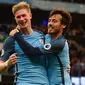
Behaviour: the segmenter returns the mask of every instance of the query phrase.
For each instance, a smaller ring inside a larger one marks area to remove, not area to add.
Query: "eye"
[[[25,17],[27,15],[23,14],[22,17]]]
[[[55,19],[53,19],[53,22],[56,23],[58,21]]]
[[[19,16],[15,17],[18,19],[21,17]]]

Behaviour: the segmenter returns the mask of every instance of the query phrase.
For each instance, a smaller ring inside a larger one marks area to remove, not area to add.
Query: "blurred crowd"
[[[69,49],[70,53],[71,67],[71,76],[85,76],[85,31],[83,27],[81,26],[83,25],[78,25],[80,26],[74,27],[72,28],[67,30],[66,34],[65,32],[65,37],[67,38],[69,45],[69,47],[70,51]]]

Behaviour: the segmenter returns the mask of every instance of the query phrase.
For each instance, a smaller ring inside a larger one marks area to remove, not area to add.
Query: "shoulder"
[[[15,39],[13,37],[9,36],[8,36],[4,42],[4,45],[12,45],[10,44],[14,43]]]
[[[4,60],[4,61],[8,59],[11,54],[14,53],[14,41],[15,41],[12,37],[8,36],[10,37],[7,37],[3,45],[2,52],[1,50],[1,54],[2,58],[1,56],[2,60]]]
[[[38,30],[33,30],[33,31],[32,35],[36,37],[43,37],[44,36],[43,32],[42,32]]]
[[[8,36],[5,41],[4,43],[13,42],[15,41],[13,37],[9,36]]]
[[[66,40],[65,39],[63,36],[61,36],[56,39],[51,41],[52,48],[54,48],[58,50],[59,51],[63,50],[63,49],[65,45]]]
[[[3,49],[6,51],[10,49],[11,49],[14,44],[15,40],[13,37],[9,36],[10,37],[7,37],[3,45]]]
[[[35,33],[44,35],[44,33],[43,32],[39,30],[33,29],[34,34]]]
[[[59,43],[65,43],[67,40],[63,37],[65,36],[61,36],[59,37],[54,41],[57,41]]]

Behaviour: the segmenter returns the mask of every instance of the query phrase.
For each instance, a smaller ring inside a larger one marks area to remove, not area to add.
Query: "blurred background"
[[[68,29],[65,34],[65,36],[68,41],[70,49],[70,53],[71,69],[71,74],[70,72],[71,78],[73,85],[85,85],[85,0],[0,0],[0,53],[3,46],[3,43],[6,38],[11,30],[15,28],[16,26],[16,25],[13,14],[12,13],[12,6],[17,3],[21,1],[26,1],[31,6],[32,10],[33,17],[32,22],[33,29],[37,29],[42,31],[45,35],[47,32],[47,25],[49,13],[52,9],[57,8],[62,8],[70,12],[72,16],[73,20],[72,23]],[[13,85],[14,74],[11,72],[7,72],[9,73],[0,73],[0,85]]]

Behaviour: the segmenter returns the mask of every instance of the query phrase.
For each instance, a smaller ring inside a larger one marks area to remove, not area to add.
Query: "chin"
[[[53,32],[49,31],[48,30],[48,34],[51,34]]]
[[[27,26],[21,26],[22,30],[23,29],[27,28]]]
[[[50,32],[48,32],[48,34],[53,34]]]

